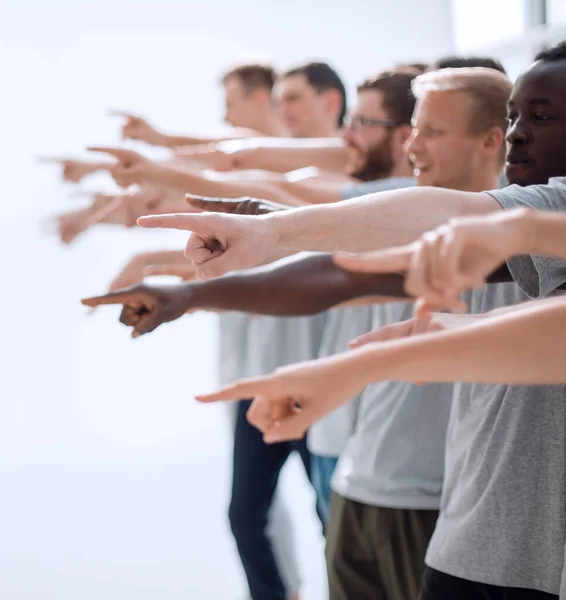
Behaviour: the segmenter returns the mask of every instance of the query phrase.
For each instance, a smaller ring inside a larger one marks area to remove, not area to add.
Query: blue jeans
[[[331,484],[331,480],[338,461],[338,457],[329,457],[311,454],[311,482],[316,492],[317,502],[317,511],[326,524],[328,521],[330,513],[330,502],[332,493]]]
[[[303,462],[307,475],[310,479],[311,456],[306,446],[306,440],[268,445],[263,442],[262,434],[246,420],[246,414],[251,402],[243,399],[238,405],[234,442],[232,494],[229,510],[229,518],[231,527],[253,600],[285,600],[287,594],[296,590],[286,590],[279,571],[271,544],[266,533],[269,512],[281,470],[292,451],[298,451]]]

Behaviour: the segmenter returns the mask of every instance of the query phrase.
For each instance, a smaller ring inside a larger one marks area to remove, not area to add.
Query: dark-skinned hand
[[[188,204],[196,210],[208,212],[218,212],[245,215],[262,215],[288,209],[285,205],[278,204],[267,200],[245,197],[233,199],[226,199],[208,198],[193,196],[188,193],[185,197]]]
[[[184,315],[190,306],[188,287],[184,286],[184,293],[180,293],[179,287],[173,286],[156,286],[141,283],[133,286],[99,296],[87,298],[81,301],[83,305],[93,308],[103,305],[122,304],[123,308],[119,320],[123,324],[132,328],[132,337],[135,338],[153,331],[164,323],[173,321]]]

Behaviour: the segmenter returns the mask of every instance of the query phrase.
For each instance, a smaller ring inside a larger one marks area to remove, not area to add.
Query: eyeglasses
[[[403,124],[403,123],[393,120],[353,115],[355,116],[347,116],[345,120],[345,125],[355,130],[378,126],[389,128],[393,128]]]

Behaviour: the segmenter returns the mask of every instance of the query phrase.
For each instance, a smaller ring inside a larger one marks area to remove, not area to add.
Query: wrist
[[[199,284],[194,282],[187,282],[179,285],[177,291],[179,301],[184,311],[186,312],[192,309],[201,308],[198,298],[199,294]]]
[[[360,387],[364,388],[372,383],[385,380],[391,377],[390,370],[390,366],[392,362],[388,353],[383,351],[382,342],[368,344],[358,349],[347,352],[349,365],[347,365],[348,371],[360,381]]]
[[[529,209],[521,209],[517,216],[518,231],[517,248],[515,254],[532,254],[537,253],[537,249],[540,245],[539,235],[537,226],[540,219],[540,215],[537,211]]]
[[[283,218],[287,211],[283,210],[281,211],[276,211],[256,218],[264,219],[264,228],[269,239],[269,243],[273,249],[284,249],[287,240],[286,229],[286,220]]]
[[[153,145],[165,147],[172,148],[176,145],[173,136],[168,135],[154,130],[153,137],[152,141]]]

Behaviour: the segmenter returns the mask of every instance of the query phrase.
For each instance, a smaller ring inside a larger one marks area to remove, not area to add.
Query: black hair
[[[322,62],[312,62],[295,67],[283,73],[282,77],[287,77],[299,75],[303,75],[311,86],[319,93],[334,89],[338,91],[342,99],[342,105],[338,121],[338,127],[342,127],[347,109],[347,101],[345,85],[335,70],[329,64]]]
[[[535,57],[535,61],[542,60],[552,62],[563,60],[566,60],[566,41],[563,41],[547,49],[540,51]]]

